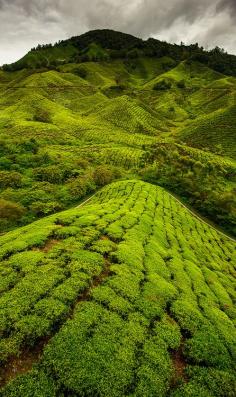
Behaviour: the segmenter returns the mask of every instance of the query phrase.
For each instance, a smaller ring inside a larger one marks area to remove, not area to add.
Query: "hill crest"
[[[3,65],[3,70],[10,71],[20,70],[24,68],[53,68],[65,63],[82,62],[90,60],[96,61],[101,60],[107,61],[111,59],[121,58],[131,60],[141,56],[158,57],[168,56],[178,62],[185,60],[196,60],[219,72],[229,75],[236,76],[236,56],[228,54],[222,49],[217,47],[210,51],[206,51],[196,43],[190,45],[178,44],[172,44],[152,38],[145,40],[136,37],[129,34],[107,29],[101,29],[87,32],[79,36],[75,36],[69,39],[60,41],[54,45],[50,44],[40,45],[36,48],[31,49],[25,56],[18,61],[10,65]],[[91,52],[91,45],[93,47]]]

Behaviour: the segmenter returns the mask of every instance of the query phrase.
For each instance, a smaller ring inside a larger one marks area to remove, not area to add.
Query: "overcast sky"
[[[236,0],[98,0],[0,0],[0,64],[13,62],[21,57],[33,47],[40,43],[48,43],[78,35],[92,29],[103,28],[109,28],[132,34],[142,38],[155,37],[161,40],[178,43],[182,41],[187,44],[197,42],[207,48],[211,48],[217,45],[224,48],[230,53],[236,54]]]

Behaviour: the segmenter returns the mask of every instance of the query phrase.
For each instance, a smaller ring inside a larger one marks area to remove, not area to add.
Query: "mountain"
[[[80,36],[73,37],[67,40],[60,41],[54,45],[40,45],[36,48],[33,48],[29,53],[16,63],[4,66],[4,70],[19,70],[23,68],[31,68],[52,67],[63,64],[76,62],[80,61],[105,60],[117,58],[134,59],[142,55],[144,56],[159,57],[168,56],[178,62],[189,59],[203,63],[215,70],[228,75],[232,75],[236,76],[236,56],[227,54],[221,49],[217,47],[210,51],[206,51],[197,44],[187,46],[183,44],[179,45],[166,43],[153,38],[147,40],[143,40],[128,34],[107,29],[90,31]]]
[[[5,65],[0,71],[0,386],[0,397],[63,397],[67,396],[130,397],[233,397],[236,385],[235,350],[235,308],[236,164],[235,114],[236,76],[235,57],[217,49],[207,52],[197,46],[173,45],[153,39],[144,40],[125,34],[108,30],[98,30],[51,45],[39,46],[13,65]]]

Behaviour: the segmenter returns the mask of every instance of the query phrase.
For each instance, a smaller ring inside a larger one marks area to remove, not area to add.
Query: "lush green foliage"
[[[117,59],[61,65],[57,71],[42,71],[24,70],[12,73],[0,72],[0,143],[0,191],[1,195],[0,210],[0,230],[5,231],[17,226],[26,224],[38,218],[68,207],[78,202],[104,184],[116,178],[133,176],[144,165],[145,151],[147,147],[159,145],[159,141],[176,139],[218,154],[235,158],[235,146],[234,142],[235,126],[234,114],[235,80],[215,72],[196,62],[182,62],[177,65],[169,55],[159,58],[140,56],[126,60]],[[178,181],[174,184],[172,176],[175,171],[170,153],[168,155],[169,177],[164,176],[167,170],[162,167],[158,170],[160,177],[153,178],[189,199],[204,214],[210,215],[216,221],[232,231],[235,217],[233,195],[235,180],[219,167],[214,167],[214,172],[209,172],[208,157],[202,156],[201,161],[204,171],[208,169],[207,177],[200,172],[197,176],[197,183],[189,185],[191,171],[184,165],[185,171],[174,176]],[[50,46],[33,52],[46,51],[53,56],[54,47]],[[106,167],[106,177],[98,176],[99,172],[103,173]],[[118,39],[110,38],[112,50],[112,41],[119,43]],[[96,45],[103,46],[103,42],[98,40]],[[90,43],[90,35],[83,38]],[[198,159],[202,152],[194,152]],[[218,156],[212,163],[219,162]],[[97,180],[103,178],[102,184]],[[202,201],[202,196],[207,197]]]
[[[145,41],[128,34],[106,29],[102,30],[98,30],[90,31],[80,36],[73,37],[68,40],[60,41],[53,46],[51,44],[47,45],[40,45],[36,48],[33,48],[27,55],[17,62],[11,65],[4,65],[4,70],[9,71],[19,70],[23,68],[54,68],[59,65],[71,62],[98,61],[120,58],[131,60],[143,56],[159,57],[167,56],[179,62],[184,60],[200,62],[217,71],[224,74],[236,76],[236,56],[225,53],[223,49],[217,47],[210,51],[206,51],[196,43],[188,46],[182,43],[181,45],[171,44],[151,38]]]
[[[235,58],[217,49],[207,53],[197,46],[177,46],[151,39],[144,41],[129,35],[104,30],[91,32],[54,45],[39,46],[18,62],[0,71],[0,234],[0,371],[1,397],[46,397],[82,396],[121,397],[168,397],[234,397],[236,388],[235,363],[236,318],[235,303],[235,243],[186,209],[160,185],[177,194],[181,199],[231,233],[235,233],[235,155],[235,101],[236,85],[235,76]],[[88,202],[77,205],[88,198]]]
[[[1,272],[1,362],[30,344],[34,345],[46,335],[51,335],[63,324],[57,333],[49,342],[40,361],[33,370],[9,383],[2,391],[2,396],[16,396],[20,389],[25,396],[76,395],[121,396],[125,395],[142,396],[193,395],[232,396],[235,385],[235,311],[233,304],[235,297],[234,281],[235,269],[234,244],[194,217],[161,188],[137,180],[112,183],[96,194],[90,203],[79,209],[68,210],[7,234],[0,238]],[[176,354],[180,354],[186,373],[179,374]],[[108,265],[109,271],[103,271]]]
[[[177,144],[160,143],[154,145],[144,152],[144,159],[146,166],[142,169],[141,174],[145,180],[153,183],[157,183],[171,190],[185,199],[204,214],[221,225],[230,232],[236,235],[236,219],[235,215],[236,203],[236,192],[235,188],[236,176],[236,166],[235,162],[223,158],[219,156],[215,156],[210,153],[183,146]]]

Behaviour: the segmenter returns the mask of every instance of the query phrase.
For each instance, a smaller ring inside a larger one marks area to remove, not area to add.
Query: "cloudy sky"
[[[78,35],[92,29],[103,28],[109,28],[133,34],[141,38],[153,37],[171,42],[198,43],[209,49],[217,45],[225,48],[228,52],[236,54],[236,0],[110,0],[0,0],[0,64],[13,62],[21,57],[33,47],[40,43],[48,43]]]

